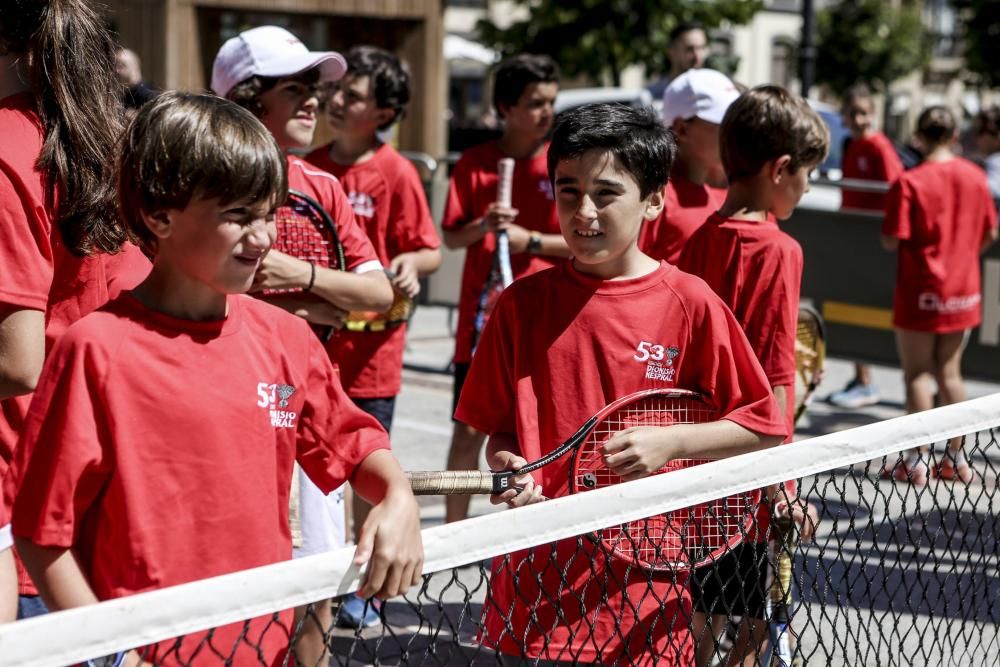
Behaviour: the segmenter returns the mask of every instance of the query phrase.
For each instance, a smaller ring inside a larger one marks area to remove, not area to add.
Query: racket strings
[[[654,570],[689,567],[738,542],[745,536],[749,520],[756,504],[748,494],[710,501],[700,505],[607,528],[599,536],[612,552],[626,560]],[[587,490],[614,485],[623,481],[605,463],[603,449],[606,442],[620,432],[630,428],[648,426],[661,427],[684,423],[703,423],[715,420],[715,413],[703,402],[686,397],[652,396],[623,407],[610,414],[596,426],[577,452],[573,484],[575,490]],[[706,460],[676,460],[668,462],[657,474],[698,465]]]

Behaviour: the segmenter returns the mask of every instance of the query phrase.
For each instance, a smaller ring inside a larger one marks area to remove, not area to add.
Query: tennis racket
[[[473,344],[473,353],[476,349],[480,337],[502,291],[513,282],[512,270],[510,261],[509,238],[506,231],[501,230],[496,233],[497,248],[493,256],[490,272],[479,297],[474,321]],[[514,165],[514,160],[510,158],[502,158],[498,163],[497,204],[509,208],[512,204],[512,184]]]
[[[374,311],[353,311],[348,314],[344,322],[344,328],[349,331],[356,332],[377,332],[395,328],[407,323],[412,316],[416,308],[415,302],[407,295],[394,287],[394,299],[388,311],[381,313]],[[396,275],[389,269],[384,270],[390,282]]]
[[[620,483],[621,479],[604,464],[603,447],[605,442],[620,431],[637,426],[667,426],[684,423],[705,423],[717,420],[716,412],[697,393],[675,389],[643,390],[614,401],[589,419],[567,440],[549,454],[515,471],[487,472],[480,471],[408,472],[412,490],[417,495],[440,494],[497,494],[512,488],[514,476],[534,471],[570,453],[574,456],[570,471],[570,493],[580,493]],[[694,568],[712,562],[741,541],[752,525],[761,491],[755,490],[687,508],[603,529],[595,534],[614,557],[653,571],[674,571]],[[667,473],[707,462],[703,460],[686,460],[669,461],[657,474]]]
[[[346,270],[346,262],[344,252],[334,222],[322,205],[304,193],[290,189],[285,205],[278,207],[275,213],[277,233],[274,249],[301,260],[306,261],[320,268]],[[324,342],[331,337],[334,331],[334,327],[313,325],[314,330]],[[264,294],[295,293],[303,290],[266,290]]]
[[[770,655],[770,660],[762,663],[771,667],[792,667],[792,651],[789,628],[791,616],[792,590],[792,553],[796,546],[796,533],[792,520],[789,516],[775,516],[774,523],[777,538],[774,551],[774,562],[775,570],[770,591],[771,621],[769,631],[769,650],[766,655]]]
[[[800,305],[798,319],[795,350],[796,373],[795,394],[795,410],[794,418],[797,422],[807,408],[822,377],[826,349],[825,340],[825,328],[820,314],[810,306]]]

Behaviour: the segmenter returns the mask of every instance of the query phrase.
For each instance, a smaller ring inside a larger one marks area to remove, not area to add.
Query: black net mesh
[[[813,540],[799,541],[795,522],[780,521],[768,531],[771,540],[756,541],[751,535],[713,565],[693,573],[655,572],[623,562],[591,534],[427,575],[418,589],[369,609],[369,627],[351,628],[340,615],[345,599],[313,603],[298,618],[291,610],[161,643],[139,651],[148,663],[169,665],[451,665],[594,664],[617,665],[1000,665],[1000,598],[997,484],[1000,453],[995,430],[971,434],[959,441],[935,443],[921,460],[904,451],[896,458],[830,470],[798,481],[800,499],[814,508],[820,520]],[[973,477],[963,482],[964,469],[956,472],[948,449],[960,443]],[[931,474],[926,484],[919,483],[921,461]]]

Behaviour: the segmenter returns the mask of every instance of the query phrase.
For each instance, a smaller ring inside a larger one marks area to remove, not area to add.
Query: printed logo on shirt
[[[861,172],[866,173],[869,171],[869,165],[867,157],[863,156],[859,156],[857,163],[858,168]]]
[[[370,218],[375,216],[375,203],[373,198],[369,195],[365,193],[352,191],[348,194],[348,198],[351,204],[356,216]]]
[[[548,179],[543,179],[538,182],[538,191],[545,195],[548,200],[553,201],[555,200],[552,184]]]
[[[981,295],[978,293],[968,295],[951,297],[943,299],[936,293],[923,292],[918,296],[918,306],[920,310],[940,313],[945,314],[962,312],[974,309],[978,306],[981,300]]]
[[[271,425],[276,428],[295,428],[298,414],[293,411],[283,409],[289,407],[289,400],[296,390],[294,386],[282,383],[259,382],[257,386],[258,406],[268,410]]]
[[[674,382],[676,373],[675,360],[680,355],[680,348],[673,346],[663,346],[647,341],[640,341],[636,348],[636,353],[632,356],[637,362],[646,363],[645,378],[663,382]]]

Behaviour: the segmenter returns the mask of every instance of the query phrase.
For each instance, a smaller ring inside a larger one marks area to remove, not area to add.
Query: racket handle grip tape
[[[475,471],[423,471],[406,473],[411,485],[411,489],[415,495],[451,495],[496,494],[508,490],[513,474],[509,473],[496,474],[491,472]]]

